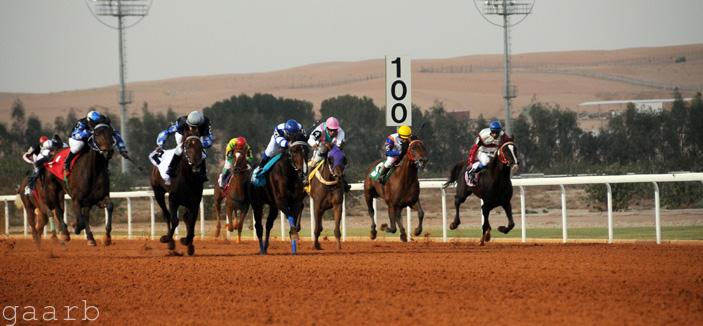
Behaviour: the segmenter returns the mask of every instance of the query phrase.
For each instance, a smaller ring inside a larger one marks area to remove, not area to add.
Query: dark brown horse
[[[225,201],[226,228],[230,233],[237,229],[237,243],[241,243],[241,236],[246,216],[250,206],[248,190],[251,174],[251,170],[247,162],[245,150],[235,150],[231,170],[231,175],[226,186],[226,192],[217,185],[214,190],[214,206],[217,220],[215,237],[219,237],[221,229],[220,218],[221,220],[221,201]]]
[[[364,194],[369,214],[371,218],[371,228],[370,239],[375,239],[377,235],[376,226],[374,219],[373,199],[379,197],[384,199],[388,207],[388,211],[390,223],[390,227],[382,223],[381,230],[390,233],[396,233],[396,223],[400,229],[400,238],[403,242],[407,241],[407,237],[405,229],[402,224],[401,215],[403,207],[410,207],[418,212],[418,225],[413,234],[418,237],[421,234],[424,215],[419,199],[420,188],[418,178],[418,169],[422,168],[426,163],[428,159],[423,141],[418,140],[412,140],[408,147],[407,152],[384,185],[377,181],[373,181],[368,174],[376,167],[380,160],[375,161],[369,168],[364,183]]]
[[[157,167],[153,167],[150,179],[155,198],[161,209],[169,232],[160,238],[160,242],[168,244],[168,250],[175,250],[175,244],[173,237],[175,230],[179,223],[178,214],[178,208],[183,205],[184,209],[183,218],[186,224],[187,236],[180,239],[181,244],[187,247],[187,253],[192,256],[195,251],[193,243],[195,223],[197,219],[199,205],[202,198],[203,188],[203,180],[198,174],[199,169],[204,168],[203,152],[202,143],[196,128],[188,128],[183,135],[185,139],[182,144],[183,152],[181,156],[175,156],[172,158],[178,160],[170,185],[165,185],[164,181],[159,172]],[[169,207],[166,206],[165,197],[167,191],[169,195]]]
[[[508,220],[508,226],[499,226],[498,230],[505,234],[509,233],[515,226],[512,214],[511,200],[513,192],[511,177],[511,167],[520,165],[517,158],[517,150],[513,142],[506,142],[499,147],[496,155],[482,172],[476,187],[468,187],[464,179],[467,168],[466,161],[459,162],[453,167],[448,181],[444,184],[445,188],[456,181],[457,185],[454,204],[456,211],[455,217],[449,228],[454,230],[461,224],[459,213],[460,206],[472,193],[482,200],[481,210],[483,219],[480,246],[491,239],[491,228],[489,220],[490,211],[499,206],[504,209]]]
[[[55,189],[48,189],[47,184],[48,176],[44,175],[39,176],[35,184],[35,188],[31,195],[25,195],[23,190],[28,181],[28,177],[24,177],[17,192],[16,206],[25,210],[33,239],[38,246],[46,224],[50,222],[49,215],[51,213],[55,223],[54,225],[58,225],[62,241],[70,241],[70,236],[66,226],[62,219],[63,215],[63,200],[56,202],[48,202],[53,205],[48,205],[46,198]],[[52,238],[56,238],[56,229],[51,229]],[[61,198],[64,196],[64,193],[58,184]],[[44,173],[51,173],[45,168]],[[54,187],[58,185],[51,184],[50,187]]]
[[[113,205],[109,198],[110,186],[108,167],[109,161],[112,156],[114,143],[113,128],[107,124],[98,124],[93,129],[93,134],[86,142],[86,146],[79,157],[77,157],[71,173],[67,178],[67,182],[61,180],[51,173],[45,172],[46,197],[44,199],[48,207],[55,209],[57,216],[62,216],[63,208],[64,192],[70,195],[72,209],[77,219],[75,233],[79,235],[83,229],[86,233],[88,245],[95,246],[96,244],[90,225],[90,211],[93,206],[107,209],[106,233],[104,241],[105,245],[111,244],[111,237]],[[65,224],[59,219],[61,228],[65,230]]]
[[[344,199],[344,188],[343,175],[346,163],[346,158],[342,150],[335,146],[329,151],[326,159],[310,183],[310,195],[313,200],[313,208],[315,220],[314,241],[314,248],[320,250],[319,237],[323,228],[322,225],[322,216],[326,210],[333,209],[335,224],[334,232],[337,243],[337,249],[341,249],[341,239],[340,224]]]
[[[286,216],[289,223],[292,253],[296,255],[297,247],[298,233],[300,229],[300,218],[303,208],[306,194],[303,188],[303,181],[307,174],[307,161],[309,153],[309,145],[303,140],[296,140],[289,147],[266,175],[266,183],[263,187],[250,186],[252,196],[251,201],[254,214],[256,234],[259,241],[261,255],[267,254],[269,243],[270,233],[279,210]],[[263,237],[262,218],[264,205],[268,205],[269,209],[266,224],[266,235],[264,241]]]

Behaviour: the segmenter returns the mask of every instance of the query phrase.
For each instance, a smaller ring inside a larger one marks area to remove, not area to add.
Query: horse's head
[[[289,146],[288,150],[290,163],[293,168],[298,175],[298,177],[302,180],[307,174],[308,169],[307,164],[310,149],[308,144],[304,141],[295,141]]]
[[[197,172],[203,160],[202,151],[202,144],[201,140],[199,136],[192,135],[187,137],[182,143],[183,149],[183,154],[185,158],[193,173]]]
[[[414,162],[418,169],[423,168],[426,164],[428,159],[426,149],[425,151],[424,143],[420,140],[413,140],[409,145],[407,151],[407,155],[410,160]]]
[[[247,160],[246,153],[244,149],[237,149],[233,152],[234,158],[233,156],[232,169],[235,174],[239,174],[245,171],[249,168]]]
[[[347,163],[346,159],[345,154],[341,149],[334,145],[329,151],[327,155],[327,163],[334,178],[341,178],[344,172],[345,167]]]
[[[93,132],[91,137],[89,140],[89,144],[92,149],[98,152],[105,157],[109,159],[112,155],[113,151],[113,146],[115,142],[113,135],[113,129],[110,125],[106,124],[98,124],[93,128]]]
[[[507,141],[501,145],[498,151],[497,156],[500,163],[506,166],[511,167],[515,167],[519,166],[519,162],[517,157],[517,150],[515,144],[511,141]]]

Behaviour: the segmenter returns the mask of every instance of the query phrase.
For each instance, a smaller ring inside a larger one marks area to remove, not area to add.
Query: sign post
[[[386,75],[385,73],[386,85],[386,126],[397,126],[406,125],[411,126],[412,117],[411,84],[411,61],[408,57],[402,56],[386,56],[385,61]]]

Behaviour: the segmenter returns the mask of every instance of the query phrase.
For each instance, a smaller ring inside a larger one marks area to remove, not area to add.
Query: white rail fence
[[[661,244],[661,221],[658,183],[667,182],[703,182],[703,173],[673,173],[669,174],[616,175],[602,176],[545,177],[541,178],[512,178],[513,186],[520,189],[520,213],[521,237],[523,243],[527,241],[527,232],[525,200],[525,187],[534,186],[561,186],[562,238],[562,242],[566,243],[568,239],[568,220],[565,185],[603,184],[607,187],[608,230],[608,243],[613,243],[612,190],[610,184],[633,183],[652,183],[654,187],[654,226],[656,234],[656,242]],[[152,191],[131,191],[129,192],[112,192],[110,195],[112,199],[127,199],[127,230],[128,238],[132,239],[132,198],[150,198],[150,234],[152,239],[156,237],[154,197]],[[442,240],[446,243],[448,224],[447,219],[446,190],[442,187],[445,181],[429,180],[424,180],[420,182],[421,189],[441,189],[442,221]],[[9,203],[15,201],[15,195],[0,196],[0,201],[4,201],[5,233],[9,235]],[[200,233],[201,239],[205,237],[205,228],[204,205],[202,200],[200,206]],[[346,201],[342,213],[341,225],[342,241],[346,241]],[[310,233],[312,237],[314,233],[314,223],[313,210],[310,208]],[[363,183],[352,184],[351,191],[358,191],[363,190]],[[411,230],[411,210],[407,207],[407,222],[408,230]],[[25,211],[23,233],[25,237],[28,235],[27,216]],[[284,227],[285,220],[281,212],[281,239],[285,238]],[[212,196],[214,193],[213,189],[205,189],[203,196]],[[70,208],[66,202],[63,220],[67,222],[67,212]],[[377,221],[377,209],[375,209],[374,221]],[[310,207],[313,207],[313,201],[310,197]],[[71,199],[67,194],[65,201]],[[374,209],[376,206],[376,200],[374,200]]]

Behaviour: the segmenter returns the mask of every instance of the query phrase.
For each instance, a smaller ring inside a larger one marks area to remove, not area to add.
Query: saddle
[[[324,162],[326,161],[322,160],[316,164],[311,170],[307,177],[307,181],[308,181],[307,185],[304,186],[304,190],[306,193],[310,193],[311,189],[312,178],[313,179],[314,179],[317,172],[322,166]]]
[[[266,163],[264,167],[258,167],[254,170],[252,174],[251,179],[252,184],[256,187],[262,187],[266,184],[266,180],[265,176],[275,163],[279,161],[282,156],[282,152],[273,157]]]
[[[381,169],[384,162],[380,161],[369,174],[370,179],[373,181],[381,181],[384,183],[388,180],[395,170],[398,165],[399,164],[393,164],[388,171],[383,179],[384,180],[378,180],[378,179],[380,175],[380,169]]]
[[[475,185],[470,185],[470,179],[469,170],[466,170],[464,174],[464,180],[467,186],[471,188],[477,188],[481,175],[484,173],[485,169],[475,173],[475,179],[474,181]]]
[[[69,152],[71,148],[63,148],[56,153],[52,159],[45,163],[44,162],[44,167],[50,171],[53,174],[60,180],[64,180],[64,163]],[[74,166],[78,158],[82,155],[83,150],[75,155],[71,163],[71,169]]]

